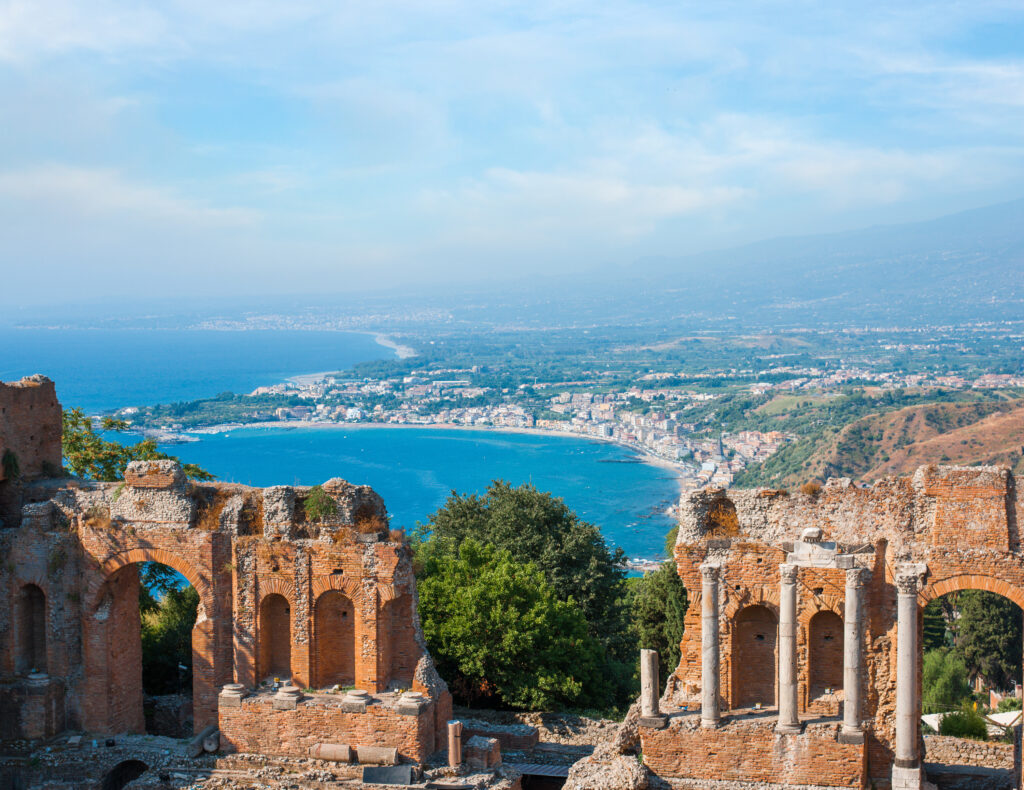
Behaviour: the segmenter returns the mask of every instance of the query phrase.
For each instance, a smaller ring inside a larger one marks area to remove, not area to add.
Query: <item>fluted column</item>
[[[716,727],[720,718],[719,700],[720,696],[719,619],[719,582],[720,566],[713,564],[702,564],[701,568],[702,578],[702,694],[701,723],[703,727]]]
[[[920,573],[916,568],[898,567],[895,580],[898,594],[897,627],[897,666],[895,759],[893,768],[892,785],[894,789],[904,790],[920,786],[920,765],[917,740],[917,720],[920,714],[917,689],[918,619],[917,595]]]
[[[843,734],[849,737],[863,738],[862,722],[863,650],[863,593],[868,574],[867,570],[862,568],[849,568],[846,572],[844,627],[844,677]]]
[[[780,567],[780,605],[778,662],[779,698],[777,731],[785,733],[799,732],[797,681],[797,586],[798,566],[783,563]]]

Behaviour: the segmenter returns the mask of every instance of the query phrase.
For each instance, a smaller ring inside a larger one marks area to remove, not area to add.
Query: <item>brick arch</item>
[[[139,547],[111,556],[101,564],[99,577],[90,584],[87,598],[90,602],[89,612],[95,611],[100,604],[103,587],[116,572],[129,565],[145,562],[157,562],[172,568],[184,576],[192,585],[199,595],[201,606],[213,605],[213,598],[209,583],[190,563],[177,554],[155,547]]]
[[[396,590],[394,584],[379,584],[377,588],[379,600],[382,605],[395,599],[399,594]]]
[[[957,574],[935,581],[930,581],[918,595],[918,603],[922,607],[930,601],[949,593],[964,590],[981,590],[997,594],[1010,600],[1024,610],[1024,591],[1017,587],[1007,582],[994,577],[980,574]]]
[[[332,590],[344,593],[353,603],[362,604],[364,597],[363,589],[360,580],[341,574],[325,574],[314,578],[312,586],[312,596],[314,603],[325,593]]]
[[[845,600],[839,596],[830,593],[819,596],[813,596],[803,599],[808,601],[808,606],[799,606],[798,623],[801,629],[807,629],[813,617],[823,611],[831,612],[843,619],[845,612]]]
[[[764,586],[749,588],[744,588],[737,595],[731,590],[726,590],[725,616],[728,622],[732,623],[739,612],[748,607],[758,605],[769,608],[778,620],[780,602],[778,589]]]
[[[260,576],[258,579],[259,602],[262,603],[263,599],[272,594],[278,594],[283,596],[288,602],[290,606],[294,607],[295,597],[295,590],[292,584],[277,577],[264,577]]]

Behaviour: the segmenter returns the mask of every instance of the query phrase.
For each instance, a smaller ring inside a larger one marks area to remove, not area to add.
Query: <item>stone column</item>
[[[917,595],[920,572],[915,568],[902,567],[897,569],[895,580],[898,594],[897,629],[897,680],[895,756],[892,778],[892,790],[913,790],[921,786],[921,773],[917,739],[917,720],[920,714],[917,689],[918,617]]]
[[[701,723],[703,727],[716,727],[720,719],[719,698],[720,672],[719,641],[719,582],[720,566],[713,564],[704,564],[700,566],[702,577],[702,692]]]
[[[780,609],[778,655],[778,677],[779,694],[777,731],[784,733],[795,733],[800,731],[798,711],[797,660],[797,595],[796,586],[798,574],[797,566],[790,564],[780,564]]]
[[[659,698],[660,690],[658,656],[657,651],[649,649],[642,649],[640,658],[641,678],[641,716],[639,722],[640,726],[652,727],[660,729],[666,726],[667,718],[660,713]]]
[[[861,743],[863,738],[862,721],[863,647],[862,596],[868,573],[864,568],[848,568],[846,574],[844,624],[844,694],[842,735],[846,736],[846,742]]]

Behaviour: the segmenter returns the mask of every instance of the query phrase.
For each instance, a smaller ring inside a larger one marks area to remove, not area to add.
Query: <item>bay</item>
[[[633,452],[617,445],[572,437],[477,430],[406,427],[334,426],[320,427],[235,429],[226,434],[204,434],[199,442],[165,448],[227,480],[258,486],[282,484],[313,485],[339,476],[354,484],[370,484],[385,500],[395,528],[411,529],[442,505],[451,491],[483,494],[492,478],[517,484],[528,483],[559,496],[584,519],[599,526],[610,545],[622,547],[632,559],[662,557],[664,536],[675,523],[665,512],[678,496],[676,477],[670,472],[638,461]]]

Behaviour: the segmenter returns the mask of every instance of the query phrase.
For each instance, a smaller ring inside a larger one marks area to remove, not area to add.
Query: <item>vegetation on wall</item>
[[[63,409],[62,418],[62,450],[64,462],[71,473],[78,477],[100,481],[114,481],[123,479],[125,470],[129,462],[137,460],[181,460],[159,450],[153,439],[145,439],[129,446],[105,439],[96,431],[92,418],[86,416],[82,409]],[[194,480],[212,480],[215,476],[195,464],[184,463],[182,467],[186,475]],[[100,430],[118,432],[129,430],[126,421],[104,416],[100,421]]]

